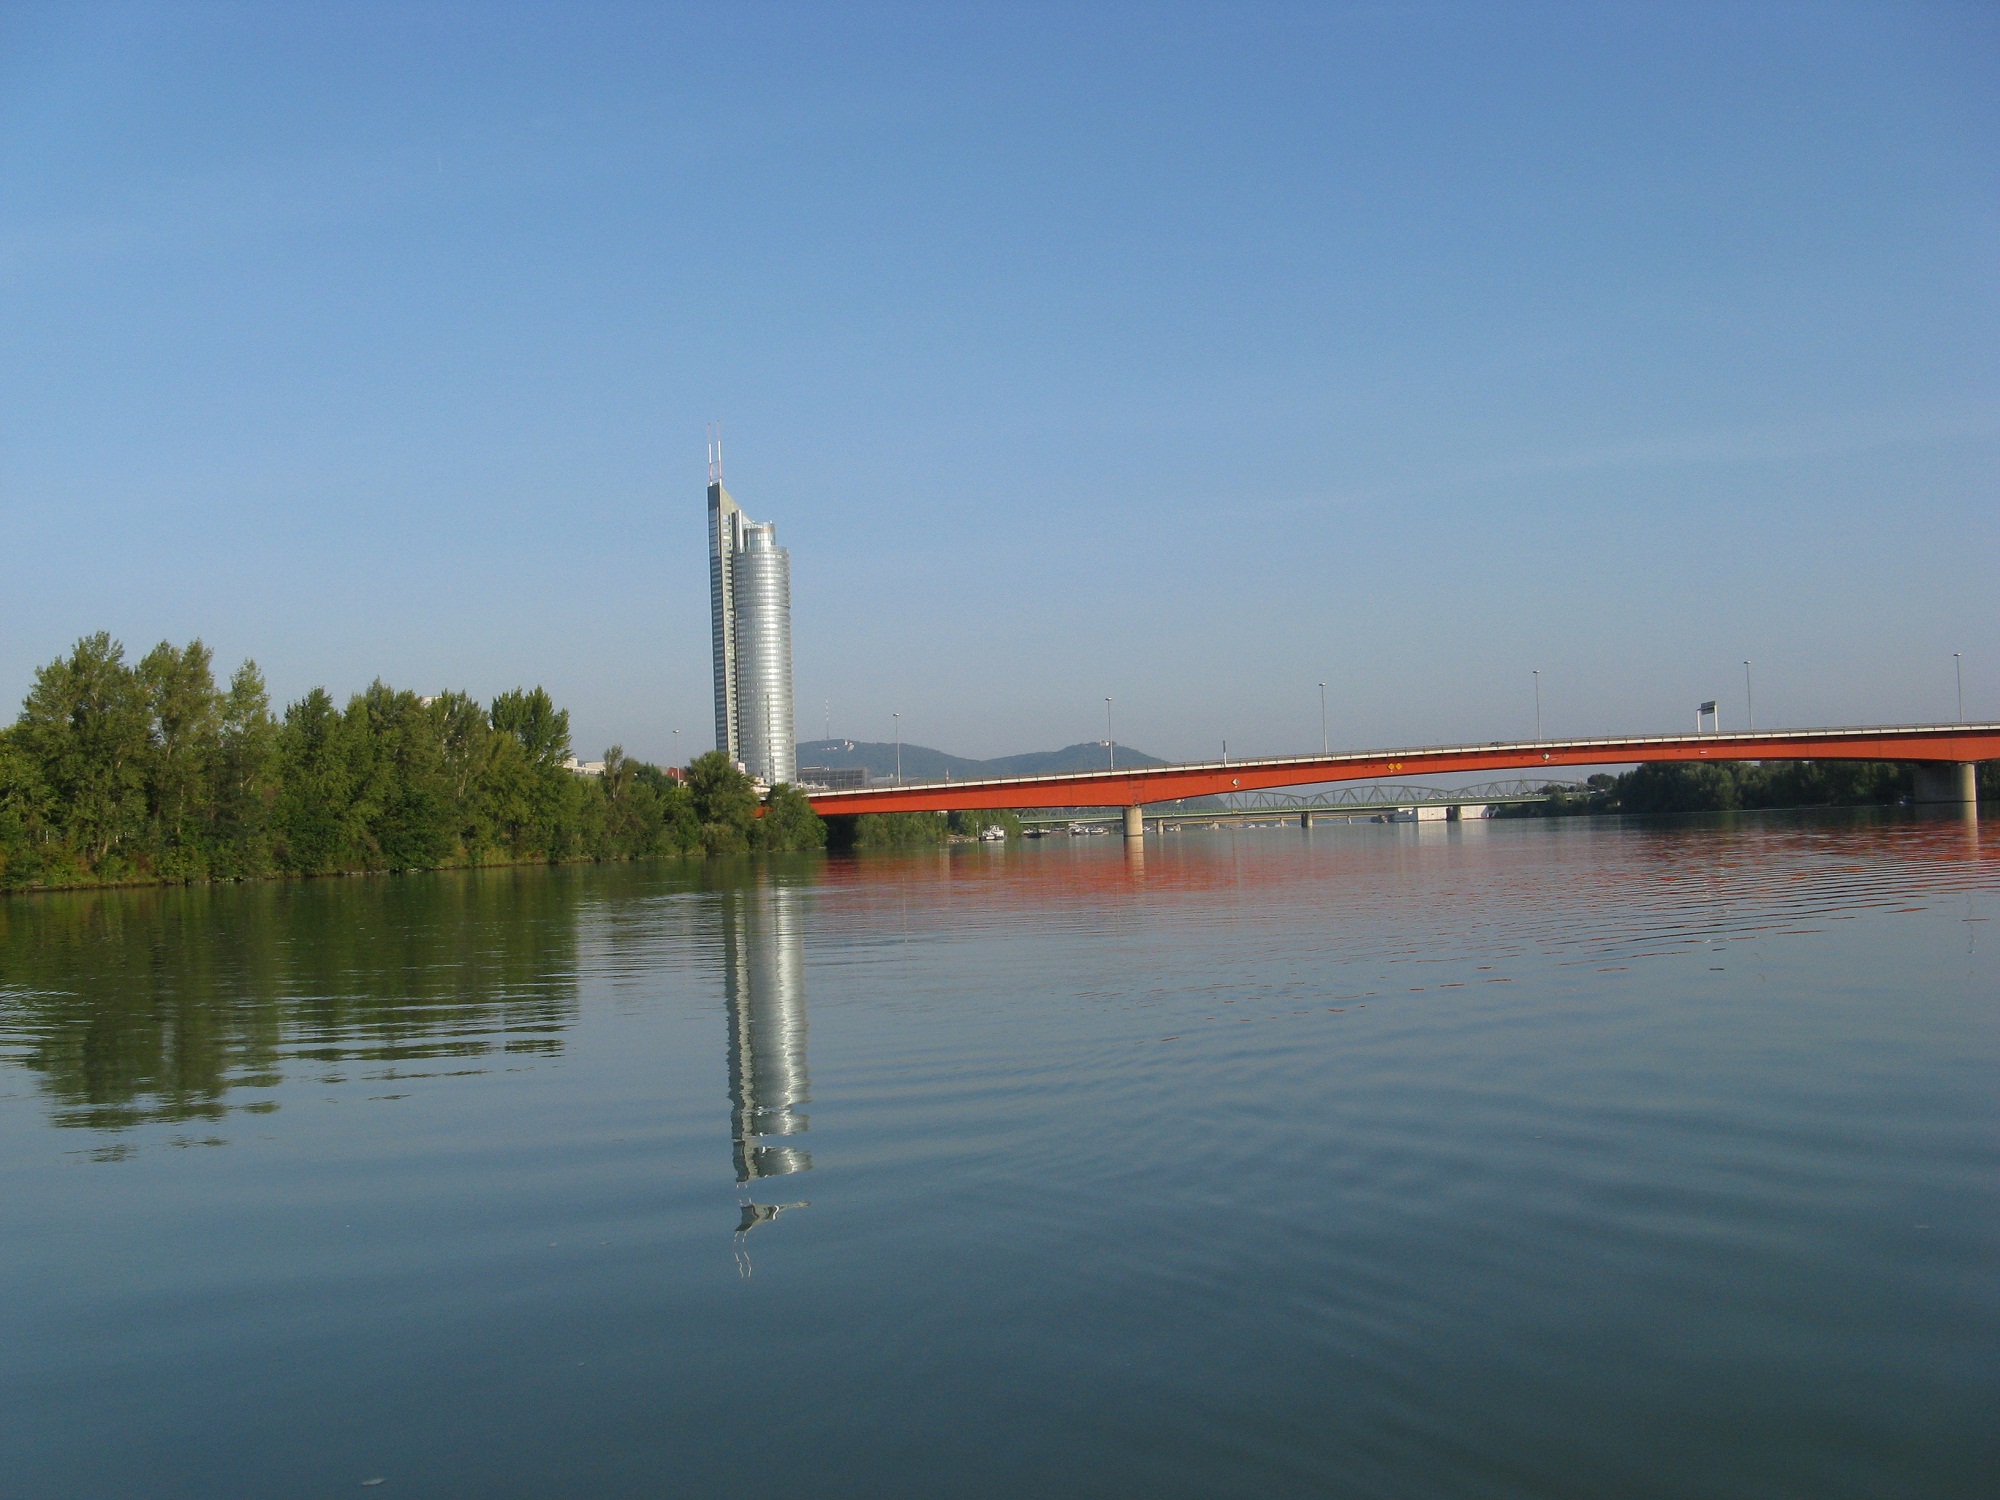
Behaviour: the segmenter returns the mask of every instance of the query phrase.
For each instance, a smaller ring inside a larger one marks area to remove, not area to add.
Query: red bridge
[[[1458,745],[958,781],[811,793],[809,801],[822,816],[890,812],[1109,806],[1127,808],[1127,833],[1136,833],[1141,806],[1226,793],[1434,773],[1490,771],[1675,761],[1858,760],[1912,762],[1918,766],[1916,800],[1921,803],[1967,804],[1975,802],[1974,762],[2000,758],[2000,723],[1793,730]]]

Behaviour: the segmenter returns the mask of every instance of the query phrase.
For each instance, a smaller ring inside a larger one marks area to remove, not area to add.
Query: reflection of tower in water
[[[809,1128],[803,1106],[810,1102],[801,914],[798,891],[767,886],[725,895],[722,907],[726,994],[730,1025],[728,1054],[735,1167],[739,1184],[811,1169],[810,1152],[783,1141]]]

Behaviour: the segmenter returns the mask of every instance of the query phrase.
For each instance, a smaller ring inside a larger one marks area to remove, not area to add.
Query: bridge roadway
[[[1749,760],[1861,760],[1917,763],[1917,801],[1962,804],[1974,801],[1973,763],[2000,758],[2000,723],[1912,725],[1556,740],[1410,748],[956,781],[809,793],[809,801],[820,815],[992,809],[1124,807],[1128,831],[1136,831],[1137,810],[1144,805],[1256,790],[1428,774],[1644,763]]]

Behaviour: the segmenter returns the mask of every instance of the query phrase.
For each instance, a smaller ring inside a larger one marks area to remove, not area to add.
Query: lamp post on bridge
[[[1962,724],[1966,721],[1963,704],[1962,653],[1954,652],[1955,673],[1957,688],[1957,721]]]
[[[894,722],[895,740],[895,764],[896,784],[900,787],[902,783],[902,775],[900,759],[900,712],[892,712],[892,718]]]
[[[1751,669],[1753,664],[1751,660],[1746,659],[1743,664],[1745,668],[1746,678],[1746,702],[1748,730],[1754,733],[1755,728],[1754,719],[1754,697],[1752,685]]]
[[[1532,673],[1534,684],[1536,723],[1536,740],[1538,744],[1542,739],[1542,708],[1539,687],[1539,669],[1534,669]]]
[[[1326,682],[1322,681],[1318,683],[1322,721],[1322,751],[1323,757],[1330,754],[1330,741],[1328,731],[1328,726],[1326,696]]]
[[[1112,697],[1107,695],[1104,700],[1106,704],[1107,722],[1107,733],[1108,769],[1115,770],[1115,739],[1112,728]]]

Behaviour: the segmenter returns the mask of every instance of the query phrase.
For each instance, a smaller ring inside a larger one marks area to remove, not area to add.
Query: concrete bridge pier
[[[1309,831],[1313,826],[1313,815],[1311,811],[1306,811],[1301,813],[1300,818],[1300,825],[1302,829]]]
[[[1931,763],[1919,762],[1914,765],[1914,804],[1920,806],[1953,805],[1977,805],[1976,767],[1975,763]]]
[[[1123,832],[1126,839],[1142,839],[1144,832],[1143,810],[1141,806],[1134,805],[1125,807],[1123,811]]]

